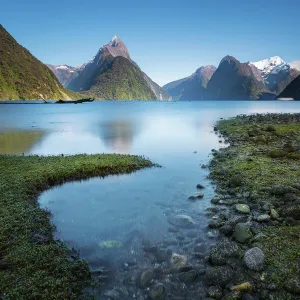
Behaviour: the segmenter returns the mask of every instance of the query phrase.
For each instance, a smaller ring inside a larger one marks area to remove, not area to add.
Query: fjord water
[[[21,105],[13,104],[0,106],[0,153],[18,153],[48,155],[87,153],[115,153],[143,155],[163,167],[142,170],[132,174],[103,178],[94,178],[87,181],[68,183],[44,192],[39,199],[40,206],[52,211],[52,221],[57,227],[56,237],[79,250],[81,257],[88,261],[93,270],[104,266],[111,271],[109,278],[112,284],[124,280],[119,271],[125,265],[137,263],[138,268],[150,267],[152,261],[142,250],[143,244],[163,245],[175,252],[188,254],[194,246],[192,238],[204,242],[204,252],[209,250],[209,245],[214,241],[207,238],[214,233],[208,233],[205,211],[214,193],[213,186],[206,178],[208,171],[199,166],[208,162],[210,151],[223,145],[213,131],[213,125],[218,119],[231,117],[240,114],[275,112],[299,112],[298,102],[235,102],[231,101],[205,102],[120,102],[104,101],[77,105]],[[181,229],[177,233],[169,232],[169,220],[179,213],[193,217],[196,227],[189,230]],[[193,202],[187,200],[188,196],[195,194],[198,182],[205,186],[203,199]]]

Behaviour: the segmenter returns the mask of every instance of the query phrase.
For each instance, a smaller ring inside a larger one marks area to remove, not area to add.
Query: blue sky
[[[131,56],[150,77],[161,85],[189,75],[202,65],[212,64],[217,66],[222,58],[229,54],[244,62],[260,60],[272,56],[278,55],[288,62],[300,60],[300,43],[298,31],[298,22],[300,6],[300,0],[273,1],[259,0],[246,1],[242,0],[184,0],[179,1],[163,0],[159,1],[123,0],[102,1],[87,0],[83,1],[55,0],[49,1],[25,0],[3,0],[1,4],[0,17],[0,22],[17,40],[21,44],[30,50],[32,54],[45,63],[58,64],[80,65],[90,60],[101,46],[108,43],[115,33],[123,40],[129,49]]]

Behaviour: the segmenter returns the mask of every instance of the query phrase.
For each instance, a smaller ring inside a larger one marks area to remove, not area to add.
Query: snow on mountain
[[[290,65],[283,60],[283,59],[278,56],[274,56],[267,59],[262,60],[257,62],[250,62],[250,64],[254,65],[257,69],[261,71],[263,77],[267,77],[270,74],[276,74],[282,71],[286,71],[288,72],[290,68]]]

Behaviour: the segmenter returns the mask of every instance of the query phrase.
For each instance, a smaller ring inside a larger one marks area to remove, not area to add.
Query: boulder
[[[252,270],[258,271],[262,271],[264,268],[265,258],[264,254],[260,248],[256,247],[255,247],[246,251],[244,257],[244,261],[247,267]]]

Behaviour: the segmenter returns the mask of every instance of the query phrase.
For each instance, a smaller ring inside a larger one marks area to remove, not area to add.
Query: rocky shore
[[[210,178],[217,184],[216,195],[211,201],[215,212],[208,226],[218,228],[219,234],[216,244],[211,250],[209,260],[212,266],[206,273],[205,278],[208,297],[215,299],[268,299],[273,300],[300,299],[300,168],[299,164],[300,154],[300,114],[269,114],[265,115],[238,116],[232,119],[219,121],[214,129],[216,133],[222,135],[230,146],[217,151],[213,150],[213,158],[210,163]]]
[[[196,188],[200,191],[187,198],[186,206],[178,207],[161,204],[169,227],[169,233],[164,240],[156,243],[143,241],[140,260],[129,261],[122,265],[111,289],[105,289],[102,299],[175,300],[210,300],[214,299],[229,300],[256,300],[260,299],[273,300],[288,300],[300,299],[300,168],[299,164],[300,154],[300,114],[269,114],[265,115],[238,116],[232,119],[219,121],[214,129],[221,143],[225,142],[228,147],[212,151],[212,158],[209,164],[209,179],[216,185],[215,196],[211,199],[211,206],[201,212],[191,209],[191,202],[207,200],[207,187],[199,183]],[[99,275],[100,284],[102,276],[104,272]],[[205,164],[200,168],[208,168]]]

